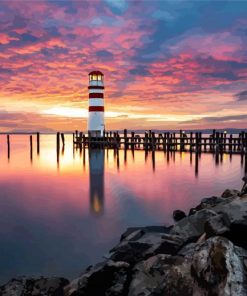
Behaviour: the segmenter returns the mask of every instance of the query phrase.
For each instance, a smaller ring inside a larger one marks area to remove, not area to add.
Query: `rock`
[[[238,253],[239,253],[231,242],[225,238],[219,237],[214,237],[207,240],[204,244],[200,245],[195,249],[195,253],[192,260],[191,273],[195,280],[193,290],[193,295],[216,295],[220,296],[231,295],[235,295],[242,296],[247,295],[246,284],[246,277],[243,264],[243,260],[239,257]],[[245,250],[241,251],[245,254]]]
[[[35,278],[20,277],[16,279],[13,279],[6,284],[0,287],[0,295],[3,296],[59,296],[63,295],[63,288],[69,283],[68,279],[55,277],[47,278],[43,277]]]
[[[231,202],[223,205],[219,205],[214,208],[214,210],[220,214],[223,214],[228,217],[229,223],[229,227],[230,229],[226,236],[228,238],[235,244],[242,247],[247,248],[247,242],[246,238],[247,228],[247,199],[242,197],[238,197],[234,198]]]
[[[127,236],[115,247],[110,251],[109,258],[114,261],[124,261],[130,264],[135,264],[152,256],[156,254],[175,254],[182,247],[184,243],[184,239],[175,234],[171,234],[167,231],[171,231],[172,227],[163,229],[163,232],[158,232],[158,227],[154,232],[150,232],[151,228],[147,231],[137,232],[141,230],[136,230]]]
[[[217,215],[215,211],[210,210],[206,209],[204,209],[197,212],[193,215],[187,217],[183,219],[174,225],[170,232],[170,235],[175,235],[181,239],[184,243],[195,242],[204,232],[204,225],[207,220],[212,217]]]
[[[175,210],[173,213],[173,218],[175,221],[179,221],[186,217],[186,215],[183,211],[179,210]]]
[[[207,208],[209,209],[221,203],[225,202],[225,199],[220,197],[212,196],[213,197],[203,198],[201,201],[201,202],[196,208],[197,211],[200,210]]]
[[[64,296],[91,296],[95,295],[99,296],[103,295],[108,296],[125,296],[125,284],[127,280],[128,274],[129,264],[125,262],[114,262],[110,260],[109,261],[100,263],[86,271],[81,277],[72,281],[69,285],[64,288]]]
[[[111,250],[109,258],[114,261],[124,261],[133,264],[145,259],[146,256],[145,252],[153,246],[152,242],[147,243],[139,241],[123,241],[117,246]]]
[[[195,249],[197,245],[196,243],[190,243],[188,244],[187,244],[183,247],[181,248],[177,254],[177,255],[184,256],[189,256],[189,257],[193,256],[193,255],[195,251]]]
[[[246,251],[241,248],[235,247],[228,239],[220,237],[214,237],[201,244],[190,244],[185,247],[175,256],[159,254],[137,264],[133,269],[132,279],[130,283],[128,296],[158,296],[163,295],[170,296],[215,295],[219,296],[232,295],[244,296],[247,292],[246,287],[246,276],[244,268],[244,261],[247,257]]]
[[[240,195],[240,191],[233,189],[227,189],[222,193],[221,197],[226,198],[238,196]]]
[[[205,226],[204,226],[207,237],[222,235],[227,235],[228,232],[229,234],[230,228],[230,222],[228,217],[227,214],[217,214],[219,215],[210,218],[206,221]]]
[[[196,208],[192,208],[189,210],[189,214],[188,215],[190,216],[196,213],[197,212]]]
[[[192,295],[193,284],[193,280],[190,274],[191,263],[190,259],[181,256],[161,255],[162,254],[148,258],[147,260],[136,265],[133,270],[132,280],[130,284],[128,296],[157,296],[161,295],[172,296],[188,296]]]
[[[146,233],[169,233],[171,227],[159,226],[148,226],[144,227],[131,227],[129,228],[121,235],[120,242],[124,240],[128,240],[133,239],[134,236],[137,235],[141,234],[141,236]],[[134,233],[136,234],[133,234]]]

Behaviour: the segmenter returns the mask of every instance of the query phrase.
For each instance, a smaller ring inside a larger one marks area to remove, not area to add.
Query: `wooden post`
[[[61,133],[61,137],[63,148],[65,144],[65,138],[64,133]],[[80,138],[80,140],[81,140],[81,139]]]
[[[143,145],[144,149],[147,150],[148,150],[148,134],[146,131],[145,133]]]
[[[124,148],[125,150],[129,148],[128,147],[127,140],[128,142],[127,133],[127,129],[124,129]]]
[[[154,151],[156,148],[156,141],[155,134],[156,133],[152,132],[152,150]]]
[[[58,131],[57,133],[56,141],[57,145],[56,145],[58,152],[60,149],[60,134]]]
[[[155,149],[153,149],[152,154],[152,163],[153,171],[155,171]]]
[[[193,132],[190,132],[190,152],[194,151],[193,150]]]
[[[8,159],[10,159],[10,136],[8,133],[7,138],[7,147],[8,155]]]
[[[198,176],[199,164],[199,154],[197,149],[196,147],[195,162],[195,176],[197,177]],[[198,140],[197,142],[198,138],[198,133],[196,133],[196,141],[198,145]]]
[[[131,147],[133,150],[135,145],[134,141],[135,133],[133,132],[131,132]]]
[[[167,137],[167,133],[164,133],[163,140],[163,150],[166,151],[166,145]]]
[[[59,161],[60,147],[60,134],[61,133],[57,132],[56,141],[57,144],[56,145],[57,150],[56,148],[57,151],[57,165],[59,168]]]
[[[30,157],[32,163],[33,155],[33,148],[32,135],[30,135]]]
[[[233,137],[231,133],[229,140],[229,148],[228,149],[231,154],[232,152],[232,137]]]
[[[245,146],[244,142],[245,134],[243,130],[241,133],[241,151],[243,154]]]
[[[215,150],[217,154],[219,151],[219,132],[216,132],[216,137],[215,146]]]
[[[196,143],[196,153],[200,152],[199,151],[198,142],[199,144],[199,134],[197,131],[195,135],[196,136],[195,143],[196,141],[195,145]]]
[[[128,149],[124,148],[124,163],[126,166],[127,162],[127,150]],[[125,145],[125,147],[126,147],[126,146]]]
[[[88,148],[91,148],[91,133],[89,130],[88,135]]]
[[[168,153],[169,155],[170,147],[170,140],[171,142],[170,136],[170,132],[167,132],[167,147]]]
[[[39,155],[40,151],[40,134],[41,133],[37,132],[37,138],[36,136],[37,140],[37,155]]]

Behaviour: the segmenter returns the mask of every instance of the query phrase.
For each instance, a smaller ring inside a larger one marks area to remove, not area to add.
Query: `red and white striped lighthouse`
[[[104,82],[103,78],[104,76],[102,72],[98,71],[93,71],[89,73],[89,107],[88,128],[88,132],[90,132],[92,137],[97,136],[103,136],[104,128],[105,130],[104,117]]]

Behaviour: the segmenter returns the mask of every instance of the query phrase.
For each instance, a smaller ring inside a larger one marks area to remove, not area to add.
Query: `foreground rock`
[[[0,288],[0,296],[30,296],[56,296],[63,295],[63,287],[69,284],[69,282],[67,279],[54,277],[50,278],[46,278],[42,277],[38,278],[33,278],[19,277],[21,278],[13,279],[5,285]]]
[[[191,209],[187,217],[183,211],[174,211],[174,218],[180,221],[169,227],[159,226],[137,227],[127,229],[122,235],[119,244],[113,248],[103,262],[87,268],[81,276],[69,283],[64,279],[26,279],[12,280],[0,289],[0,295],[21,296],[29,295],[80,296],[198,296],[247,296],[247,241],[246,237],[247,229],[247,195],[236,190],[228,189],[220,197],[214,196],[202,199],[200,204]]]

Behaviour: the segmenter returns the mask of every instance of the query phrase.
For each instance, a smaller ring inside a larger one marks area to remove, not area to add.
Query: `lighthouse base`
[[[87,132],[90,133],[91,137],[103,137],[103,130],[99,130],[95,131],[95,130],[92,131],[93,130]]]

